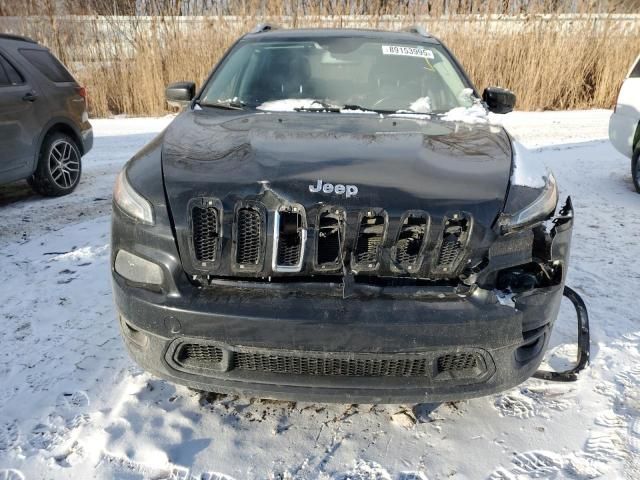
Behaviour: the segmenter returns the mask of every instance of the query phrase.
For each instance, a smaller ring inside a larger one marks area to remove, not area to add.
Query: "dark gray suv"
[[[79,183],[81,174],[81,157],[91,149],[93,142],[92,128],[88,120],[86,92],[48,49],[27,38],[0,33],[0,184],[27,178],[29,183],[38,193],[49,196],[59,196],[72,192]]]

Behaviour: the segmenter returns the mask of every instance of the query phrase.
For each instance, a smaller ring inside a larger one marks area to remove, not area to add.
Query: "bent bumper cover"
[[[388,299],[342,300],[327,298],[306,299],[268,296],[260,297],[203,295],[183,304],[153,292],[130,287],[116,275],[113,284],[123,337],[130,354],[144,368],[163,378],[198,389],[273,398],[308,401],[379,403],[448,401],[487,395],[519,384],[535,372],[542,358],[562,295],[562,285],[532,291],[516,300],[516,307],[501,305],[491,292],[479,291],[467,298],[433,302]],[[219,366],[201,368],[181,362],[178,357],[182,347],[188,344],[215,348],[221,354]],[[475,355],[478,361],[475,369],[458,372],[439,371],[438,359],[458,354]],[[412,374],[380,374],[380,367],[407,360],[423,366]],[[378,375],[362,376],[348,372],[352,365],[375,365]],[[344,366],[330,371],[317,366],[328,359]],[[311,363],[315,369],[310,373],[299,366]]]

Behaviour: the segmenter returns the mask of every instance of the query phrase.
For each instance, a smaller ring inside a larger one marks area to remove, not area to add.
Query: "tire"
[[[635,188],[638,193],[640,193],[640,149],[634,153],[632,160],[632,177]]]
[[[36,171],[28,180],[32,188],[38,193],[45,196],[61,196],[71,193],[77,186],[80,180],[82,168],[80,150],[75,140],[64,133],[58,132],[47,135],[44,140],[40,152]]]

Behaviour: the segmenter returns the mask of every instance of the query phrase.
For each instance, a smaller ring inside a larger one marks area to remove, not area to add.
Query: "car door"
[[[21,173],[32,165],[35,154],[35,140],[39,134],[37,116],[35,110],[34,103],[37,99],[37,93],[30,82],[17,69],[7,56],[0,50],[0,181],[10,181],[20,177]]]

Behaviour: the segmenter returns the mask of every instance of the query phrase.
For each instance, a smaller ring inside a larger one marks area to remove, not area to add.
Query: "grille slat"
[[[395,255],[395,261],[400,264],[406,266],[415,265],[418,260],[426,234],[427,226],[427,219],[424,217],[415,217],[407,216],[401,227],[396,244]]]
[[[356,264],[365,264],[373,266],[378,262],[379,248],[382,244],[384,238],[385,222],[385,217],[382,215],[363,216],[361,220],[355,248],[354,256]]]
[[[439,254],[438,263],[439,267],[451,267],[455,261],[460,252],[462,245],[457,239],[454,235],[447,235],[443,240],[442,248]]]
[[[259,264],[261,258],[263,239],[262,221],[260,212],[254,208],[245,207],[238,210],[236,223],[237,235],[236,258],[236,263],[242,266],[255,266]]]
[[[306,224],[301,207],[291,207],[290,209],[277,212],[275,229],[276,238],[274,246],[274,270],[279,271],[299,271],[301,268],[304,249],[304,244],[306,240]]]
[[[299,262],[300,258],[300,243],[297,238],[293,239],[285,237],[280,240],[278,247],[278,266],[295,266]]]
[[[321,268],[334,267],[339,267],[342,254],[342,244],[344,236],[344,225],[343,221],[344,217],[341,211],[337,210],[333,212],[329,211],[322,212],[319,216],[316,259],[317,263]]]
[[[470,220],[464,215],[456,214],[445,220],[440,247],[437,257],[437,261],[435,265],[435,273],[440,274],[454,274],[460,266],[465,255],[465,245],[469,236],[470,224]]]
[[[191,210],[192,224],[192,236],[195,259],[201,262],[214,262],[217,257],[219,244],[220,234],[219,213],[217,208],[212,206],[200,206],[194,205]]]

